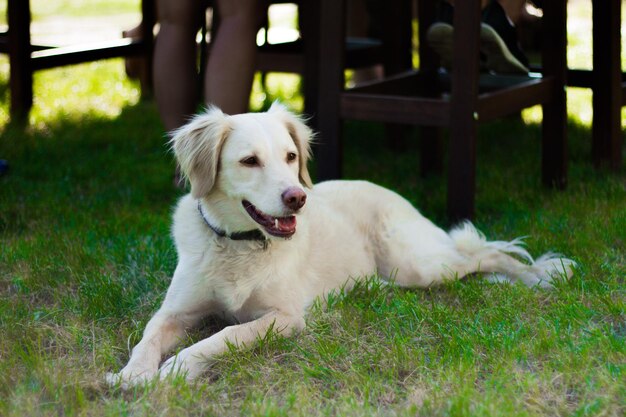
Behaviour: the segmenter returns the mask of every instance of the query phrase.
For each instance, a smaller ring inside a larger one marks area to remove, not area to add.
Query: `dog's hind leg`
[[[467,222],[454,229],[448,234],[429,222],[420,221],[401,224],[389,230],[386,246],[386,250],[377,262],[382,276],[394,281],[397,285],[409,287],[427,287],[436,285],[446,280],[457,279],[473,273],[495,274],[500,278],[505,277],[511,281],[520,281],[529,286],[549,286],[554,276],[563,276],[568,278],[572,275],[573,261],[554,255],[544,255],[534,262],[526,250],[522,247],[519,238],[510,242],[500,241],[489,242],[471,223]],[[518,260],[515,256],[524,259],[528,264]]]
[[[575,262],[557,254],[544,254],[535,261],[522,246],[521,238],[510,241],[487,241],[484,235],[477,230],[470,222],[466,222],[452,230],[449,234],[459,252],[467,258],[471,264],[477,264],[475,272],[495,273],[500,276],[504,276],[511,281],[520,281],[529,286],[535,286],[550,287],[555,276],[568,279],[572,276]],[[528,264],[522,262],[512,255],[516,256],[528,262]]]

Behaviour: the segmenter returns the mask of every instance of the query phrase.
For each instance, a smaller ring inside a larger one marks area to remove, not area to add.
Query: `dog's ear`
[[[191,185],[191,193],[194,198],[201,198],[208,194],[212,189],[216,182],[219,166],[219,159],[222,147],[231,129],[228,117],[219,109],[215,107],[209,107],[204,114],[197,115],[187,124],[172,132],[172,138],[170,143],[183,174],[189,181]]]
[[[302,117],[297,116],[286,109],[283,105],[276,101],[272,105],[268,111],[268,113],[275,115],[284,123],[298,150],[299,158],[299,178],[301,183],[308,188],[312,188],[313,186],[308,169],[307,164],[310,158],[311,151],[310,144],[313,138],[313,132],[305,123]]]

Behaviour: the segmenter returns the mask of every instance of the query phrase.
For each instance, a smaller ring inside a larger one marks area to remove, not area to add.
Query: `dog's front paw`
[[[105,380],[108,385],[112,387],[116,387],[118,386],[123,390],[128,390],[136,386],[145,384],[151,381],[156,375],[156,371],[147,369],[133,370],[124,368],[123,370],[118,373],[107,373],[105,376]]]
[[[162,380],[170,376],[184,376],[186,380],[190,381],[194,380],[201,375],[204,370],[205,361],[200,358],[193,356],[184,350],[165,361],[160,367],[159,372],[160,379]]]

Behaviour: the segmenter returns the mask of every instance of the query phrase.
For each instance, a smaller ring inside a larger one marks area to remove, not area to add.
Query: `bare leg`
[[[513,23],[516,24],[520,19],[523,13],[526,1],[527,0],[497,0]],[[481,0],[481,8],[485,8],[488,4],[490,0]],[[445,0],[452,5],[456,2],[453,0]]]
[[[256,56],[256,37],[262,18],[262,2],[257,0],[218,0],[218,11],[221,19],[217,34],[212,46],[205,77],[205,99],[207,103],[216,105],[228,114],[236,114],[248,111],[250,91],[253,79]]]
[[[153,65],[156,101],[162,121],[168,131],[182,126],[188,117],[194,113],[199,99],[199,82],[196,65],[196,43],[195,38],[204,17],[203,2],[196,0],[157,0],[160,26],[160,30],[156,40]]]
[[[516,25],[520,20],[523,16],[526,0],[498,0],[498,1],[511,21]]]
[[[482,8],[486,7],[490,0],[482,0],[481,3],[481,8]],[[452,5],[454,5],[455,1],[456,0],[445,0]]]

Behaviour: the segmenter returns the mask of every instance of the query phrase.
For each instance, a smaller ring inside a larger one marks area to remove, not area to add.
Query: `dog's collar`
[[[242,232],[236,232],[228,235],[225,231],[218,228],[214,226],[209,222],[204,213],[202,207],[201,202],[202,201],[198,200],[197,208],[199,212],[201,217],[205,223],[214,233],[220,237],[225,237],[229,239],[238,241],[242,240],[257,241],[263,242],[265,248],[267,248],[268,240],[267,238],[260,230],[256,229],[251,230]]]

